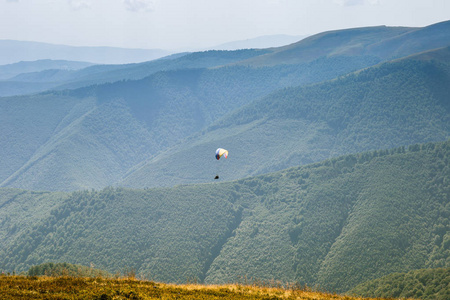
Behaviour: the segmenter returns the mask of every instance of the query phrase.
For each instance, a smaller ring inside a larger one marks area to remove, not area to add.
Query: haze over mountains
[[[421,55],[394,62],[390,62],[349,75],[336,80],[311,86],[285,89],[253,102],[210,126],[207,130],[150,160],[128,176],[124,183],[134,187],[170,185],[191,182],[207,182],[216,161],[201,163],[202,157],[207,156],[207,150],[214,148],[214,144],[220,144],[236,153],[221,171],[224,178],[235,179],[282,169],[292,166],[315,162],[334,156],[383,148],[397,147],[405,144],[444,140],[449,137],[450,129],[449,106],[448,96],[450,92],[450,73],[449,64],[434,60],[435,57],[445,56],[444,62],[450,61],[450,49],[446,48],[427,55],[431,56],[424,60]],[[178,161],[184,152],[197,154],[187,160]],[[435,80],[438,75],[442,80]],[[190,170],[183,174],[184,169]],[[212,170],[206,174],[205,170]]]
[[[216,161],[208,159],[220,143],[234,157],[223,170],[223,178],[230,180],[282,169],[291,166],[319,161],[337,155],[417,143],[442,140],[449,136],[448,105],[448,48],[433,50],[427,57],[418,55],[395,61],[385,60],[419,50],[426,50],[426,46],[443,47],[450,45],[450,21],[422,28],[372,27],[329,32],[310,37],[287,47],[256,50],[198,52],[140,64],[95,66],[73,71],[66,77],[58,75],[60,91],[1,99],[2,163],[5,167],[0,172],[1,186],[50,190],[76,190],[82,188],[100,188],[116,184],[137,187],[165,186],[208,181],[217,173]],[[56,82],[52,76],[44,77],[42,71],[36,74],[43,84]],[[323,82],[367,67],[371,68],[328,82]],[[30,84],[33,73],[17,77]],[[385,53],[386,45],[390,45],[392,57]],[[63,88],[87,86],[67,91]],[[303,88],[307,84],[322,83]]]
[[[149,271],[155,280],[181,282],[189,278],[208,283],[231,282],[240,275],[265,280],[273,279],[317,286],[344,293],[367,280],[420,268],[449,268],[450,136],[450,21],[419,28],[377,26],[325,32],[282,47],[181,53],[142,63],[107,65],[86,65],[74,62],[45,60],[0,67],[0,225],[0,269],[23,271],[32,265],[50,261],[90,264],[113,273],[129,266],[144,274]],[[229,150],[229,159],[215,160],[214,153],[219,146]]]
[[[87,47],[60,45],[39,42],[6,40],[0,40],[0,66],[10,64],[27,61],[46,60],[62,60],[82,62],[87,62],[95,64],[122,64],[139,63],[165,57],[171,54],[182,52],[194,52],[212,50],[234,50],[278,47],[283,46],[300,41],[305,36],[275,35],[269,35],[243,40],[230,42],[215,46],[209,47],[203,50],[188,50],[180,51],[157,49],[132,49],[112,47]]]
[[[10,64],[22,61],[31,61],[47,59],[77,61],[94,63],[99,64],[117,64],[141,62],[156,59],[173,53],[166,50],[155,49],[151,50],[143,49],[129,49],[109,47],[81,47],[51,44],[39,42],[6,40],[0,40],[0,50],[1,56],[0,61],[0,65]]]

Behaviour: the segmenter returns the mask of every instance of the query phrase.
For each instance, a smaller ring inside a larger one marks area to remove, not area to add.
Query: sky
[[[9,40],[32,41],[77,46],[106,46],[128,48],[183,50],[206,48],[229,42],[250,39],[261,36],[281,34],[299,36],[310,35],[330,30],[380,25],[395,26],[422,27],[450,19],[450,0],[0,0],[0,40]]]

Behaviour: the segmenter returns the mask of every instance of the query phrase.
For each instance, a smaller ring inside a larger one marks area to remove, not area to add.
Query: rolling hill
[[[365,297],[400,298],[429,299],[444,300],[450,298],[450,269],[438,268],[436,269],[427,269],[413,270],[407,273],[396,273],[388,275],[378,279],[372,280],[361,284],[348,292],[351,294]]]
[[[93,265],[112,274],[128,269],[153,280],[177,283],[192,281],[205,283],[266,282],[273,280],[311,286],[334,292],[347,292],[356,287],[364,292],[403,273],[419,269],[449,268],[450,194],[450,25],[450,21],[419,28],[393,27],[370,27],[326,32],[280,48],[183,53],[144,63],[121,65],[95,65],[73,70],[39,68],[32,70],[20,65],[23,71],[0,83],[0,92],[15,95],[0,98],[0,270],[8,272],[25,272],[32,266],[49,262]],[[228,159],[215,160],[213,155],[218,146],[230,150]],[[413,274],[423,285],[429,276]]]
[[[157,49],[131,49],[111,47],[83,47],[60,45],[39,42],[8,40],[0,40],[0,64],[10,64],[22,61],[30,61],[46,59],[58,60],[81,61],[89,62],[99,64],[115,64],[136,63],[155,59],[172,54],[169,51]]]
[[[47,88],[47,84],[55,85],[54,90],[41,93],[0,98],[0,164],[0,185],[35,190],[73,190],[103,187],[116,184],[137,187],[161,186],[210,181],[219,170],[224,179],[234,179],[273,171],[296,165],[314,162],[341,154],[448,139],[448,47],[375,66],[387,58],[377,50],[367,50],[382,41],[393,43],[391,49],[398,49],[395,56],[403,55],[411,51],[448,43],[449,21],[422,28],[372,27],[329,32],[310,37],[290,46],[269,49],[230,51],[208,51],[173,56],[140,64],[120,65],[96,65],[72,72],[46,70],[35,73],[25,73],[15,77],[19,82]],[[233,160],[216,166],[210,154],[219,146],[230,149]],[[364,49],[354,54],[344,50],[362,43]],[[14,82],[6,82],[6,87],[13,88]],[[255,58],[262,64],[250,63]],[[339,77],[359,70],[363,70],[347,76]]]
[[[27,225],[9,239],[7,233],[2,235],[3,246],[0,250],[1,270],[23,272],[32,266],[51,261],[95,266],[113,274],[128,267],[154,280],[168,282],[184,282],[192,280],[208,283],[236,282],[240,278],[265,281],[273,279],[319,287],[323,290],[344,292],[363,282],[396,272],[407,272],[414,269],[448,267],[447,233],[449,229],[449,216],[450,141],[342,156],[318,163],[236,181],[140,190],[108,188],[100,191],[83,191],[68,193],[32,193],[20,190],[1,189],[2,223],[9,214],[22,211],[18,202],[27,197],[48,207],[29,211],[35,218],[30,222],[29,216],[17,214],[7,222],[13,227],[28,221]]]
[[[448,96],[450,92],[450,48],[438,50],[379,65],[327,82],[305,87],[287,88],[255,101],[217,121],[205,130],[131,170],[122,184],[133,187],[170,186],[178,184],[210,181],[219,170],[225,180],[230,180],[277,170],[300,164],[315,162],[338,155],[425,142],[445,140],[450,136],[450,102]],[[230,159],[222,162],[208,159],[218,146],[230,150]],[[184,153],[196,153],[188,159],[180,159]]]
[[[434,24],[421,28],[397,27],[388,27],[384,26],[357,28],[342,30],[330,31],[311,36],[296,43],[274,49],[274,51],[263,56],[252,58],[240,63],[249,64],[258,66],[285,63],[295,64],[300,62],[311,61],[321,57],[346,56],[371,56],[376,57],[382,61],[385,61],[432,49],[448,46],[450,41],[450,21],[445,21],[440,23]]]
[[[104,83],[127,79],[141,79],[157,71],[174,69],[211,67],[229,64],[239,64],[247,66],[273,66],[283,64],[299,64],[310,63],[321,58],[344,57],[362,60],[366,60],[365,66],[369,66],[375,63],[449,45],[450,41],[450,22],[444,22],[421,28],[391,27],[382,26],[350,29],[327,32],[315,35],[296,43],[276,48],[232,51],[208,51],[193,53],[178,59],[183,53],[165,57],[151,62],[106,66],[99,66],[78,72],[67,72],[49,75],[49,70],[28,74],[11,79],[7,82],[0,82],[0,96],[9,96],[43,91],[49,89],[75,88],[87,85]],[[308,74],[313,75],[314,70]],[[333,64],[332,60],[329,64]]]
[[[97,65],[71,71],[65,70],[60,70],[56,71],[55,68],[45,69],[40,69],[33,72],[27,67],[32,63],[23,64],[18,63],[13,65],[22,68],[23,72],[18,74],[19,68],[15,69],[16,73],[15,77],[0,81],[0,85],[3,87],[0,91],[0,96],[10,96],[41,92],[51,89],[57,90],[72,89],[96,84],[109,83],[125,80],[134,80],[141,79],[161,71],[174,70],[190,68],[210,68],[224,65],[266,53],[268,50],[260,50],[220,51],[209,51],[194,53],[181,53],[172,55],[155,60],[141,63],[108,65]]]
[[[56,91],[33,95],[0,98],[1,129],[5,138],[1,140],[3,154],[0,158],[9,167],[1,170],[0,185],[42,190],[73,190],[83,188],[101,188],[119,181],[134,166],[199,131],[228,113],[256,99],[283,87],[326,80],[364,67],[369,62],[365,59],[334,58],[329,60],[321,60],[302,65],[255,68],[239,66],[205,69],[184,69],[159,72],[140,80],[129,80],[66,91]],[[33,121],[35,131],[21,130]],[[21,143],[27,143],[24,148]]]
[[[77,70],[85,68],[94,65],[91,63],[82,62],[59,60],[54,60],[46,59],[48,60],[27,61],[23,61],[11,64],[4,65],[0,65],[0,79],[3,80],[12,78],[21,74],[27,73],[38,72],[46,70]]]
[[[61,60],[56,60],[44,59],[46,60],[28,61],[21,61],[16,63],[4,65],[0,65],[0,97],[40,92],[44,91],[59,85],[58,83],[71,77],[78,70],[86,68],[93,65],[92,63]]]

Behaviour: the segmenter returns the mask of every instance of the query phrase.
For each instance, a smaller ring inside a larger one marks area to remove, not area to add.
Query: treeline
[[[113,274],[129,267],[144,276],[175,282],[183,282],[188,279],[202,281],[204,270],[213,259],[214,249],[219,249],[240,221],[240,208],[227,201],[222,201],[206,193],[202,196],[197,196],[194,186],[193,188],[175,189],[168,193],[163,190],[130,190],[109,188],[102,191],[83,191],[71,193],[68,199],[50,212],[50,216],[28,229],[6,249],[1,249],[2,269],[22,271],[30,266],[49,261],[65,261],[85,265],[94,264],[104,270],[113,270]]]
[[[422,267],[448,267],[449,241],[450,192],[448,182],[450,175],[450,141],[446,141],[344,156],[305,166],[297,167],[270,174],[229,182],[182,186],[164,189],[135,190],[119,188],[109,188],[99,191],[85,191],[69,193],[44,219],[38,219],[0,251],[1,270],[20,272],[49,261],[64,261],[75,264],[94,265],[113,274],[127,267],[136,270],[136,274],[158,281],[175,282],[193,281],[211,283],[236,282],[239,277],[252,280],[292,282],[339,292],[347,291],[362,282],[396,272],[404,272]],[[20,217],[13,222],[21,223]]]
[[[424,269],[411,271],[407,273],[397,273],[388,275],[359,285],[350,291],[349,294],[365,297],[388,298],[403,298],[443,300],[450,299],[450,269],[436,268],[438,269]]]
[[[288,282],[291,277],[300,283],[335,291],[344,291],[353,287],[364,278],[376,278],[396,271],[414,269],[420,266],[429,267],[448,267],[447,259],[450,254],[446,248],[444,234],[449,231],[450,193],[447,181],[450,176],[450,142],[415,145],[343,156],[318,163],[261,176],[236,181],[234,185],[238,195],[238,201],[243,201],[252,213],[247,219],[246,226],[241,226],[235,237],[228,242],[209,270],[207,279],[209,283],[232,281],[236,274],[250,278],[278,278]],[[239,195],[249,190],[247,196]],[[254,198],[250,203],[245,200]],[[278,246],[272,248],[272,243]]]
[[[98,277],[109,278],[113,276],[107,272],[90,267],[79,265],[72,264],[68,263],[55,263],[49,262],[38,265],[30,267],[26,274],[29,276],[44,276],[58,277],[62,276],[81,277]]]

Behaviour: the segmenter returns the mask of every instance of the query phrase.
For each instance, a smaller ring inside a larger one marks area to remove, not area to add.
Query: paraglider
[[[218,148],[216,151],[215,156],[217,160],[221,160],[219,159],[223,157],[227,158],[228,156],[228,151],[222,148]],[[219,179],[219,175],[216,175],[214,178],[215,180],[218,179]]]
[[[220,148],[219,147],[216,151],[216,155],[215,156],[218,161],[223,155],[226,159],[228,155],[228,151],[224,149]]]

